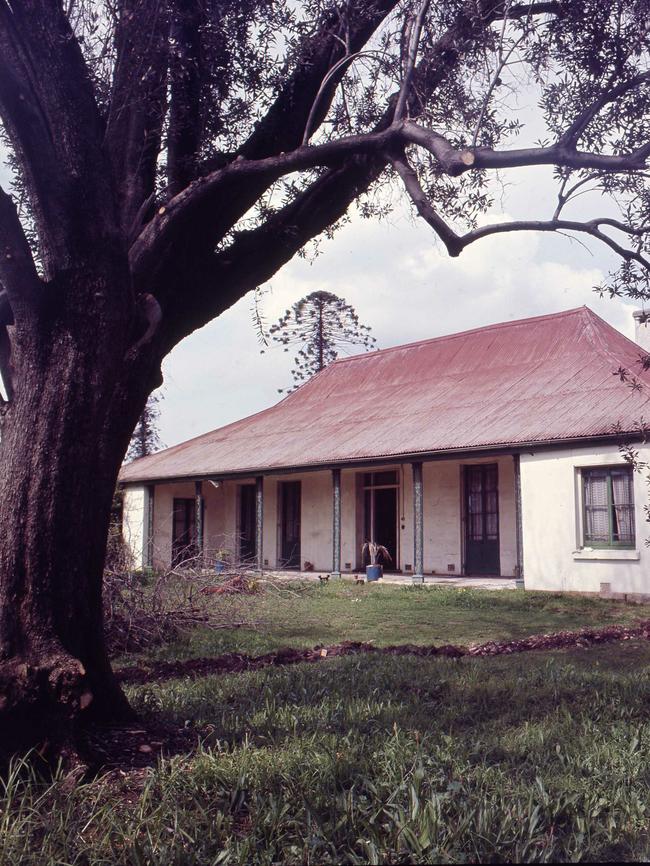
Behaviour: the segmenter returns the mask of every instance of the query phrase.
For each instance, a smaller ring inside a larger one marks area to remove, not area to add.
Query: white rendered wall
[[[511,455],[496,458],[469,459],[465,461],[438,461],[425,463],[423,467],[424,511],[424,574],[462,574],[464,536],[463,513],[463,467],[484,463],[496,463],[498,467],[498,503],[499,513],[500,571],[501,575],[514,575],[517,562],[516,555],[516,521],[513,459]],[[409,465],[405,474],[407,479],[407,530],[403,552],[404,560],[411,564],[413,560],[413,548],[411,470]],[[449,572],[448,565],[454,565],[454,572]]]
[[[143,568],[146,563],[146,526],[148,497],[146,488],[142,486],[136,487],[127,487],[123,494],[122,531],[124,540],[130,551],[133,558],[133,566],[137,569]]]
[[[462,466],[485,462],[499,464],[499,515],[501,574],[513,575],[516,563],[514,476],[512,456],[468,461],[441,461],[425,463],[423,469],[424,497],[424,568],[426,574],[449,574],[448,566],[452,564],[456,575],[462,574],[463,525]],[[264,526],[263,561],[268,568],[278,567],[280,523],[278,485],[283,481],[301,481],[301,567],[309,561],[316,571],[325,572],[332,568],[332,534],[333,512],[331,470],[264,477]],[[204,509],[204,549],[210,555],[219,549],[231,550],[236,559],[239,531],[238,487],[245,483],[254,483],[254,478],[225,482],[216,489],[208,482],[203,483]],[[341,474],[342,511],[341,530],[341,564],[343,572],[353,570],[359,566],[362,541],[362,489],[356,478],[366,470],[344,469]],[[195,494],[194,482],[156,485],[154,503],[154,566],[161,568],[168,567],[171,560],[173,498],[193,498]],[[409,463],[381,468],[397,471],[400,484],[398,495],[399,568],[404,571],[406,565],[414,566],[412,469]]]
[[[612,593],[650,593],[650,550],[645,545],[645,539],[650,533],[650,528],[645,520],[644,505],[648,504],[648,488],[643,473],[634,473],[636,550],[594,550],[582,548],[581,529],[581,494],[578,468],[624,464],[617,446],[595,446],[591,449],[555,449],[521,455],[522,514],[525,587],[531,589],[571,591],[597,593],[602,583],[610,583]],[[650,447],[639,446],[638,450],[641,461],[650,461]]]

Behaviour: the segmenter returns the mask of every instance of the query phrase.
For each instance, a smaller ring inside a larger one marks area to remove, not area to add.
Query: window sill
[[[594,561],[602,560],[605,561],[636,561],[640,560],[640,550],[617,548],[594,548],[586,547],[575,551],[574,550],[572,556],[575,561],[585,560]]]

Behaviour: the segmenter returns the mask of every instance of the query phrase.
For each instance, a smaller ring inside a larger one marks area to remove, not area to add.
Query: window
[[[633,482],[633,469],[629,466],[582,469],[584,516],[584,545],[596,547],[635,547],[635,540]]]
[[[379,472],[365,473],[363,486],[366,488],[377,487],[395,487],[399,484],[397,471],[383,471]]]

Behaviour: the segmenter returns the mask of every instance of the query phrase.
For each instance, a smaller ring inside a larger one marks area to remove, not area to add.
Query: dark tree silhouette
[[[376,342],[370,331],[370,327],[360,323],[357,313],[344,299],[326,291],[315,291],[295,303],[269,330],[269,338],[283,346],[288,353],[292,347],[299,347],[295,357],[292,372],[294,383],[293,388],[277,389],[281,392],[293,390],[337,358],[340,352],[345,352],[354,347],[361,347],[367,351],[373,348]]]
[[[132,432],[150,394],[161,382],[161,361],[179,341],[267,281],[311,240],[336,228],[355,200],[367,216],[385,211],[384,187],[398,183],[453,257],[489,234],[527,230],[570,233],[608,245],[625,262],[624,282],[610,282],[612,292],[645,292],[649,263],[650,192],[647,162],[650,152],[648,0],[277,0],[0,0],[0,117],[16,173],[10,192],[0,191],[0,361],[8,404],[3,406],[0,451],[0,751],[48,742],[53,749],[74,732],[76,721],[128,719],[130,709],[112,673],[103,639],[102,572],[113,491]],[[491,205],[490,175],[524,166],[552,166],[558,183],[558,206],[547,216],[532,196],[526,220],[477,224]],[[515,97],[538,108],[535,134],[526,138],[513,108]],[[571,209],[574,196],[591,189],[591,219],[579,219]]]
[[[154,392],[149,397],[142,413],[139,418],[131,438],[127,452],[126,459],[131,460],[146,456],[159,450],[163,447],[160,437],[158,426],[160,411],[157,404],[161,401],[160,394]]]

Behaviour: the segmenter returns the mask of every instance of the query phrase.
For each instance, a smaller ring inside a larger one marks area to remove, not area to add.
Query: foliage
[[[153,393],[148,397],[147,402],[134,430],[125,459],[129,461],[154,453],[163,447],[160,437],[158,424],[160,413],[159,404],[161,397],[160,393]]]
[[[362,546],[362,558],[368,556],[371,565],[376,565],[379,557],[382,562],[391,562],[391,555],[386,547],[374,541],[366,541]]]
[[[270,339],[282,345],[287,353],[293,345],[300,347],[295,358],[292,373],[294,381],[294,389],[320,371],[337,358],[341,352],[357,346],[367,351],[373,348],[376,341],[371,335],[369,327],[361,324],[353,307],[342,298],[326,291],[315,291],[295,303],[269,330]]]
[[[198,627],[186,632],[180,639],[165,646],[148,650],[140,659],[141,663],[211,657],[229,652],[257,655],[287,647],[300,648],[334,644],[344,640],[371,641],[379,647],[407,642],[418,645],[483,643],[493,640],[519,639],[534,634],[620,624],[634,624],[642,613],[638,607],[594,598],[535,592],[468,590],[438,586],[408,587],[369,584],[359,587],[345,580],[325,585],[287,583],[258,595],[230,599],[230,616],[233,622],[251,621],[264,624],[259,628],[245,626],[215,631]]]
[[[119,532],[111,531],[103,583],[106,640],[111,655],[148,651],[181,639],[183,635],[200,626],[208,632],[215,630],[246,627],[255,628],[258,624],[238,606],[229,603],[225,597],[235,594],[251,595],[259,590],[258,583],[241,568],[233,565],[217,574],[205,566],[205,562],[224,556],[221,550],[183,561],[181,566],[167,570],[134,569],[132,555]]]
[[[650,854],[646,756],[650,741],[646,709],[650,696],[650,651],[647,644],[629,643],[585,651],[461,661],[395,658],[345,659],[230,676],[147,684],[132,691],[133,704],[145,714],[163,714],[170,722],[201,734],[203,745],[194,753],[163,760],[150,770],[113,772],[92,782],[62,772],[49,784],[18,763],[0,790],[0,861],[28,864],[141,863],[359,863],[645,861]]]

